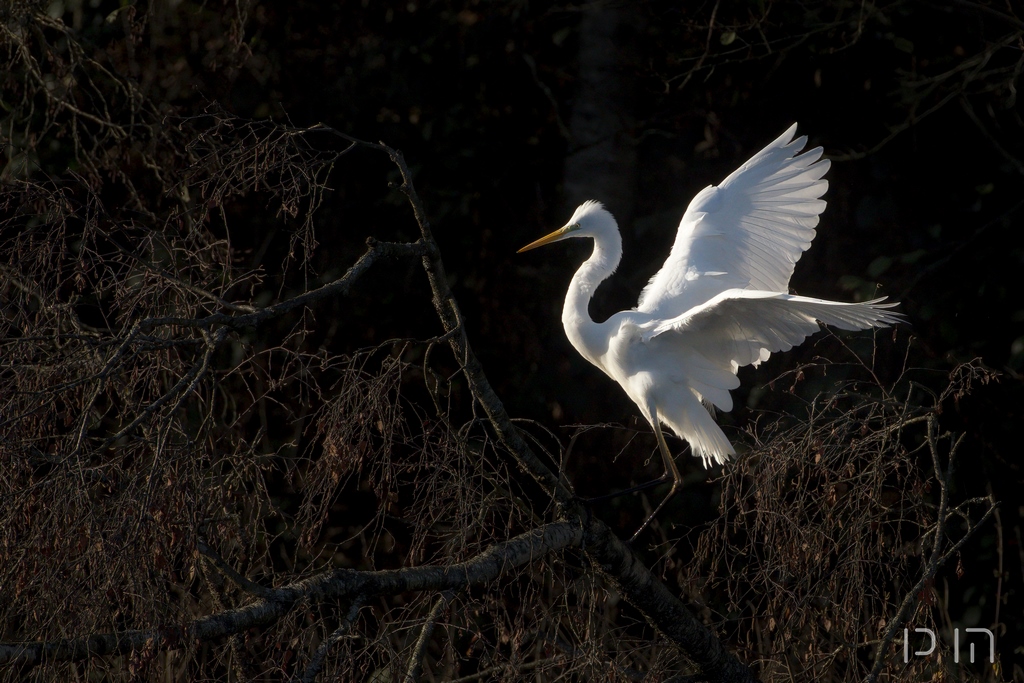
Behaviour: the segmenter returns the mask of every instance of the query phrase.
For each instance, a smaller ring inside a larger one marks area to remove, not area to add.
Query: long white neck
[[[601,333],[600,325],[594,322],[589,313],[589,303],[599,284],[613,274],[619,263],[622,255],[621,238],[617,229],[599,234],[594,240],[594,250],[590,258],[582,264],[571,280],[565,300],[562,317],[563,325],[568,338],[578,352],[599,367],[604,367],[598,359],[607,352],[608,335]]]

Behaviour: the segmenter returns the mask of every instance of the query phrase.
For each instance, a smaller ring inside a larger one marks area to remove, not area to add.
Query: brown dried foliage
[[[956,459],[955,435],[939,432],[938,415],[944,405],[994,377],[991,372],[971,363],[955,369],[944,392],[935,396],[908,378],[896,383],[911,394],[900,397],[872,383],[844,382],[807,404],[799,419],[772,420],[752,433],[754,450],[723,474],[720,517],[699,539],[695,561],[680,570],[680,583],[713,602],[726,618],[721,627],[732,631],[752,659],[761,660],[764,680],[852,681],[865,679],[873,669],[880,643],[893,647],[891,664],[903,681],[963,676],[952,668],[951,642],[940,642],[940,656],[901,662],[904,625],[942,632],[949,618],[935,592],[938,569],[955,555],[954,545],[977,527],[970,513],[987,518],[993,511],[989,498],[970,499],[952,507],[942,507]],[[947,525],[955,515],[970,525],[947,540]],[[901,614],[901,601],[908,593],[918,598],[911,612]],[[827,373],[830,365],[801,369],[799,373]],[[923,406],[913,398],[914,392],[927,398]]]

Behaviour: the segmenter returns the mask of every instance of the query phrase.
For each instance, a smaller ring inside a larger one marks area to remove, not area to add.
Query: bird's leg
[[[666,463],[666,468],[662,475],[652,480],[622,490],[596,497],[585,499],[586,504],[591,504],[601,502],[652,488],[668,480],[669,476],[674,476],[676,481],[680,478],[678,472],[665,443],[659,427],[654,430],[658,438],[659,448],[663,458]]]
[[[682,478],[665,440],[656,411],[653,411],[653,419],[651,420],[665,466],[666,472],[663,479],[670,474],[672,478],[672,485],[667,495],[636,531],[629,542],[632,543],[656,516],[665,505],[674,495],[681,486]]]

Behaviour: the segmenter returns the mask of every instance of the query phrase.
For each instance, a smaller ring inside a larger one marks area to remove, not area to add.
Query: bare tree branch
[[[454,333],[448,341],[471,386],[474,396],[484,409],[501,442],[514,454],[521,467],[542,485],[563,508],[573,505],[573,495],[553,472],[535,455],[508,416],[501,401],[493,390],[478,359],[470,346],[465,330],[461,325],[461,314],[456,300],[450,289],[437,245],[433,237],[425,209],[412,183],[412,176],[401,153],[383,144],[361,143],[385,152],[398,167],[403,181],[399,189],[406,195],[420,229],[426,252],[423,256],[423,264],[430,283],[435,307],[447,333]],[[356,139],[321,125],[317,128],[352,141]]]
[[[625,596],[657,629],[663,633],[698,666],[701,676],[707,680],[727,683],[752,681],[756,680],[750,669],[727,650],[719,638],[693,615],[686,607],[640,560],[625,543],[615,536],[607,526],[596,520],[591,520],[586,538],[586,551],[598,567],[615,581]]]
[[[190,642],[218,639],[257,626],[265,626],[278,620],[300,602],[320,603],[328,601],[349,600],[364,602],[367,598],[423,591],[452,591],[489,583],[513,569],[534,561],[562,548],[579,546],[584,536],[579,526],[564,522],[555,522],[497,545],[466,562],[443,566],[429,566],[370,572],[334,570],[282,587],[269,590],[266,597],[250,605],[203,617],[183,627],[170,625],[151,629],[135,630],[56,642],[18,643],[0,644],[0,664],[31,666],[54,661],[75,661],[112,654],[125,654],[146,648],[173,649]]]

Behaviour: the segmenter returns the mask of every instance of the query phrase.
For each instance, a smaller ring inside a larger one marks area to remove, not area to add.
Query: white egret
[[[587,306],[598,285],[616,270],[623,250],[616,220],[597,200],[580,204],[565,226],[523,247],[520,252],[569,238],[586,237],[594,239],[594,251],[572,277],[561,317],[568,339],[582,356],[621,385],[653,428],[672,487],[649,521],[676,491],[682,481],[662,432],[662,423],[689,443],[693,455],[701,457],[707,467],[713,461],[724,464],[736,451],[711,414],[712,406],[726,412],[732,409],[730,390],[739,387],[738,368],[765,361],[771,353],[788,350],[819,330],[819,322],[850,331],[894,324],[902,319],[883,298],[861,303],[844,303],[788,294],[796,261],[810,245],[826,202],[820,199],[829,185],[823,177],[830,165],[819,147],[798,155],[807,137],[794,138],[796,123],[719,184],[705,188],[690,203],[681,220],[673,247],[664,265],[643,290],[636,309],[616,313],[602,323],[593,322]]]

